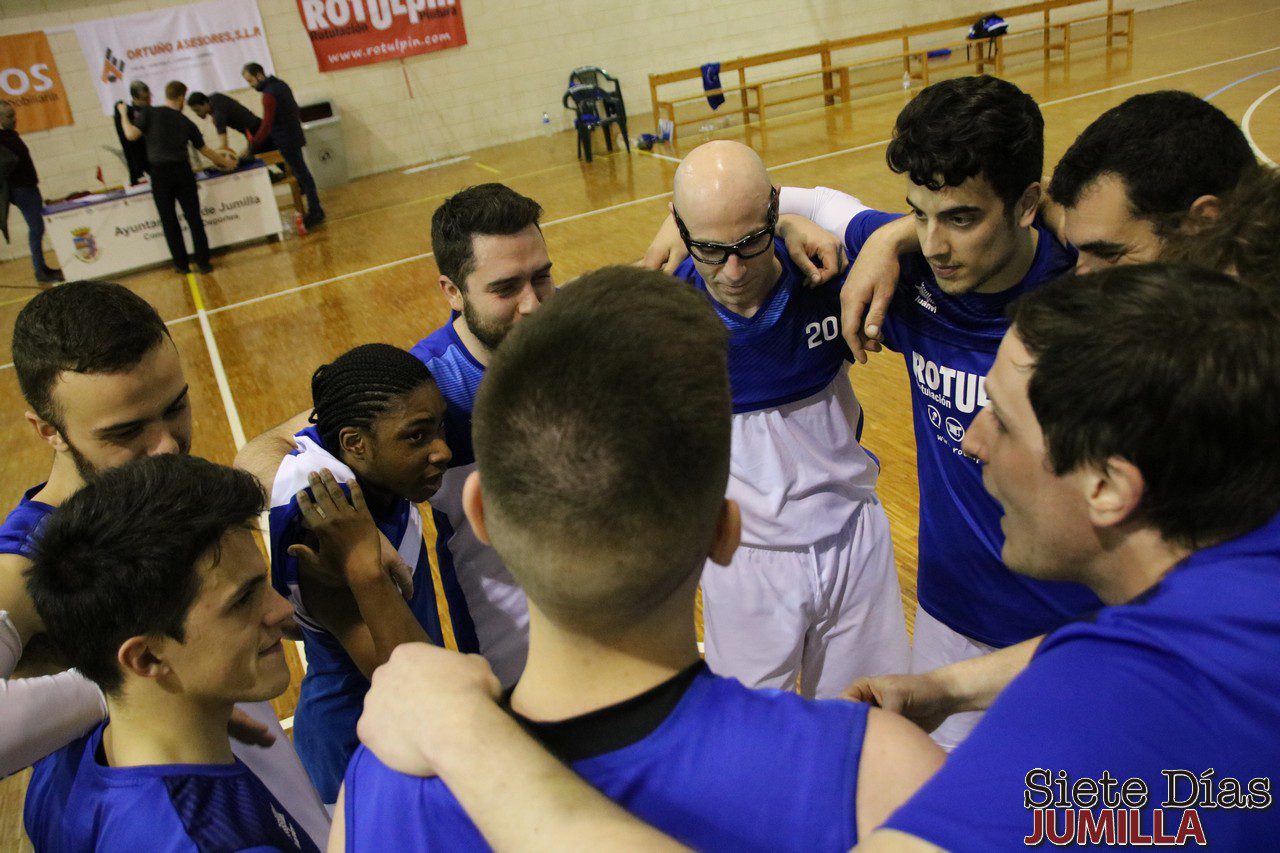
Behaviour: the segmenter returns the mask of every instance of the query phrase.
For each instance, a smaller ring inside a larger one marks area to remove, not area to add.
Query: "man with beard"
[[[45,631],[23,582],[41,527],[55,509],[101,472],[144,457],[190,451],[192,423],[188,389],[177,350],[162,319],[148,303],[117,283],[83,281],[70,283],[37,295],[23,309],[15,322],[12,349],[19,382],[30,409],[25,416],[55,455],[47,482],[29,489],[0,527],[0,678],[31,673],[31,641]],[[84,734],[106,716],[106,703],[97,687],[77,671],[60,664],[41,677],[0,681],[0,776],[15,772]],[[327,816],[269,702],[237,706],[235,733],[249,741],[235,744],[235,750],[318,842],[327,835]]]
[[[240,155],[242,159],[256,152],[277,149],[298,181],[299,188],[306,195],[308,208],[303,221],[309,229],[322,223],[326,216],[319,199],[316,184],[303,156],[302,148],[307,144],[300,117],[298,105],[288,84],[273,75],[268,76],[259,63],[247,63],[241,73],[248,84],[262,94],[263,112],[260,124],[248,139],[248,145]]]

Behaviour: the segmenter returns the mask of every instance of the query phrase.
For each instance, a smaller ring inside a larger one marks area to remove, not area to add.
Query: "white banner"
[[[131,195],[117,194],[101,201],[89,200],[55,206],[44,213],[45,228],[67,280],[108,278],[124,271],[171,261],[153,198],[143,183]],[[211,249],[280,234],[281,220],[267,168],[260,166],[198,180],[202,216]],[[189,252],[192,246],[186,222],[178,210]]]
[[[269,75],[274,72],[256,0],[209,0],[211,1],[80,23],[74,26],[104,113],[110,115],[117,100],[129,101],[128,84],[136,79],[146,82],[152,91],[154,105],[162,104],[165,83],[180,79],[191,90],[226,92],[247,87],[240,70],[248,62],[260,63]]]

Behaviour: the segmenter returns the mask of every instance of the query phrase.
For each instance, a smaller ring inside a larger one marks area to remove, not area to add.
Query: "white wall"
[[[301,101],[320,95],[334,98],[342,114],[349,167],[356,176],[450,156],[540,133],[542,112],[551,114],[555,128],[567,127],[567,113],[560,105],[569,70],[578,65],[601,65],[620,78],[633,121],[632,135],[650,129],[647,74],[918,22],[978,13],[994,5],[988,0],[609,0],[461,0],[469,44],[460,48],[338,72],[320,73],[295,0],[258,0],[276,73],[290,84]],[[95,171],[100,165],[108,184],[122,183],[127,175],[120,159],[102,147],[117,147],[111,120],[102,114],[75,33],[61,28],[80,21],[142,12],[179,4],[179,0],[121,0],[95,3],[70,0],[0,0],[0,34],[52,29],[50,43],[72,107],[75,125],[24,136],[33,153],[46,198],[96,186]],[[10,214],[11,245],[0,244],[0,258],[26,255],[26,228],[16,210]],[[260,112],[259,95],[247,89],[232,93]]]

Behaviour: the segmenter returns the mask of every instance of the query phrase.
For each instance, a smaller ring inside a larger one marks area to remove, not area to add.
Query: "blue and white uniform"
[[[105,718],[108,710],[99,688],[74,669],[39,679],[20,679],[0,684],[0,748],[4,772],[13,772],[38,760],[78,738]],[[329,816],[280,723],[270,702],[240,703],[236,707],[262,725],[276,738],[272,746],[265,748],[232,741],[232,751],[300,823],[315,846],[323,848],[329,832]],[[21,501],[0,526],[0,553],[16,554],[30,559],[38,531],[55,507],[33,499],[44,487],[43,483],[27,491]],[[22,654],[21,642],[4,612],[0,610],[0,675],[7,675]],[[8,743],[9,737],[16,737],[20,742]]]
[[[735,681],[715,676],[701,663],[656,688],[620,704],[555,724],[521,721],[528,731],[591,785],[641,819],[695,850],[739,850],[848,851],[858,840],[855,799],[868,709],[865,705],[836,701],[815,702],[781,691],[752,691]],[[488,849],[486,843],[442,780],[407,777],[388,769],[363,746],[355,754],[345,780],[346,850],[390,849],[407,851]]]
[[[1140,832],[1152,837],[1157,810],[1169,799],[1170,772],[1174,770],[1175,802],[1185,804],[1198,779],[1210,780],[1210,806],[1200,790],[1196,812],[1210,850],[1273,850],[1280,835],[1280,807],[1273,802],[1280,779],[1280,666],[1280,520],[1279,516],[1252,533],[1194,554],[1173,568],[1155,587],[1129,603],[1100,610],[1092,618],[1067,624],[1045,639],[1027,668],[1003,691],[977,727],[941,770],[885,824],[956,852],[1023,848],[1022,838],[1035,835],[1033,810],[1023,805],[1031,770],[1066,771],[1072,784],[1081,779],[1138,779],[1145,783],[1148,799],[1138,810]],[[1186,818],[1180,805],[1164,808],[1160,816],[1165,835],[1173,836]],[[1094,806],[1095,820],[1128,823],[1128,813],[1107,816]],[[1053,809],[1059,834],[1067,823],[1065,809]],[[1035,806],[1043,802],[1043,794],[1033,792]]]
[[[102,749],[103,723],[37,764],[29,786],[24,811],[24,827],[37,851],[97,851],[101,853],[178,853],[182,851],[318,851],[322,848],[256,776],[239,759],[228,765],[163,765],[116,768],[106,765]]]
[[[792,689],[799,675],[807,696],[836,696],[859,677],[901,671],[907,660],[907,640],[888,522],[875,492],[878,464],[858,442],[863,413],[844,371],[851,356],[839,330],[839,294],[844,278],[809,288],[780,241],[774,248],[782,273],[757,312],[747,319],[715,301],[690,258],[674,274],[706,295],[729,332],[729,368],[734,410],[728,495],[742,511],[742,546],[727,568],[708,561],[702,579],[707,660],[714,670],[753,687]]]
[[[453,455],[440,489],[431,500],[438,536],[439,565],[452,565],[464,594],[475,643],[505,688],[514,685],[523,671],[528,651],[528,609],[525,593],[506,568],[494,548],[478,541],[462,509],[462,485],[476,465],[471,436],[471,417],[476,395],[485,369],[463,344],[452,323],[456,316],[415,345],[410,352],[426,364],[446,400],[445,439]]]
[[[1102,604],[1082,585],[1039,581],[1010,571],[1002,562],[1001,507],[983,488],[979,463],[961,452],[961,443],[972,420],[986,403],[985,380],[1009,323],[1007,309],[1016,298],[1072,269],[1076,256],[1036,220],[1037,247],[1030,269],[1018,284],[1000,293],[944,294],[922,254],[902,255],[898,286],[883,326],[885,344],[905,357],[911,388],[920,496],[918,602],[910,671],[924,672],[1041,635]],[[843,237],[851,258],[856,258],[871,233],[899,216],[872,210],[846,195],[819,187],[815,209],[796,209],[796,199],[806,196],[787,188],[783,194],[783,211],[814,215],[815,221]],[[975,712],[952,717],[932,735],[943,748],[953,748],[982,716]]]
[[[307,487],[309,474],[328,468],[340,484],[356,480],[355,473],[326,448],[315,428],[306,428],[295,435],[296,448],[283,459],[273,483],[270,514],[271,574],[273,587],[294,604],[297,620],[303,631],[308,668],[301,685],[294,727],[294,742],[305,767],[326,803],[335,803],[343,772],[358,742],[355,730],[369,683],[339,641],[308,612],[300,593],[297,561],[287,548],[304,540],[305,532],[295,494]],[[374,514],[375,523],[412,571],[414,594],[407,604],[433,643],[446,646],[421,515],[415,504],[402,498],[387,514]],[[455,606],[461,597],[453,574],[442,564],[440,580],[455,630],[466,625],[465,610]],[[476,649],[462,644],[459,632],[459,650],[472,653]]]

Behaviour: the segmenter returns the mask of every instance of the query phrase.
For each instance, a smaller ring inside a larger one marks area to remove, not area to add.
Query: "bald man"
[[[730,335],[729,363],[734,411],[729,496],[742,510],[742,546],[727,566],[708,562],[702,579],[707,659],[713,669],[753,687],[794,688],[811,697],[836,696],[860,675],[891,672],[908,662],[908,645],[887,517],[875,493],[878,463],[859,443],[863,414],[844,371],[852,356],[839,330],[841,277],[811,288],[776,235],[777,194],[757,153],[740,143],[718,140],[691,151],[677,170],[672,214],[690,256],[674,273],[707,297]]]

